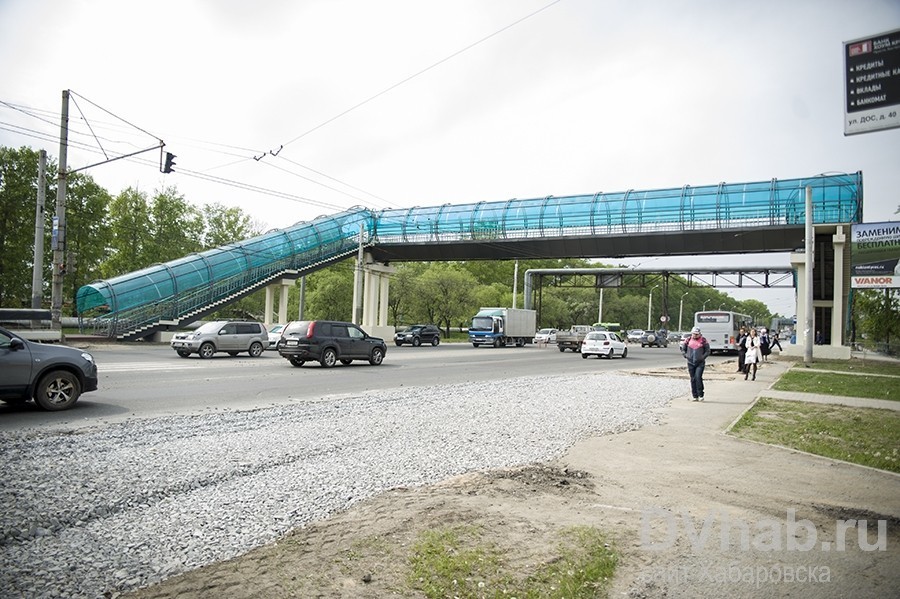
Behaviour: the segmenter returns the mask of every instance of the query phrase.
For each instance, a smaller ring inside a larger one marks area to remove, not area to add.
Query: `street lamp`
[[[651,288],[648,299],[648,318],[647,331],[651,330],[651,323],[652,301],[652,296],[653,290],[659,287],[659,285],[655,285],[655,286]]]
[[[686,292],[681,296],[680,300],[679,309],[679,321],[678,330],[681,331],[685,331],[682,327],[683,302],[684,297],[690,292]]]
[[[705,311],[707,303],[709,302],[709,300],[705,300],[702,307],[702,311]]]

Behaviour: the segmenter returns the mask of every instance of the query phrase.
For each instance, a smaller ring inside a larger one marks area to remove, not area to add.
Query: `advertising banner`
[[[844,43],[845,78],[844,134],[849,135],[900,127],[900,29]]]
[[[900,288],[900,222],[890,221],[877,223],[853,224],[851,228],[851,288]]]

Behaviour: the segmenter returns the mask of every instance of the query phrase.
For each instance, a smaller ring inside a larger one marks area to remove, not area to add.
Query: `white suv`
[[[179,356],[186,358],[196,352],[201,358],[208,359],[218,352],[225,352],[232,356],[236,356],[239,352],[248,352],[251,357],[259,357],[269,344],[268,333],[263,324],[256,322],[230,321],[217,321],[207,323],[192,332],[175,333],[171,341],[171,346]]]

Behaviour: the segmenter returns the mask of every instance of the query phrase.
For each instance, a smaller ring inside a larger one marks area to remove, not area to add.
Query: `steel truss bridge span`
[[[554,286],[561,287],[609,289],[634,288],[646,288],[658,283],[662,286],[663,312],[668,315],[667,299],[672,276],[680,277],[677,283],[678,288],[795,288],[795,276],[792,267],[768,266],[752,266],[727,268],[698,266],[693,268],[654,268],[650,267],[529,269],[524,272],[524,308],[534,309],[534,297],[540,297],[545,278],[552,278]]]
[[[820,175],[804,178],[592,194],[373,211],[360,206],[221,247],[83,286],[76,294],[76,311],[95,331],[121,339],[142,337],[185,325],[249,293],[283,279],[295,278],[352,255],[361,244],[378,262],[409,261],[535,258],[610,258],[632,256],[778,252],[790,251],[803,245],[805,220],[805,188],[812,189],[814,225],[832,225],[859,222],[862,214],[862,172],[850,174]]]

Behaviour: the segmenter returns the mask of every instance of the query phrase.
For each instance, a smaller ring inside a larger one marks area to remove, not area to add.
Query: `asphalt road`
[[[526,376],[566,375],[609,370],[681,366],[684,362],[675,344],[665,348],[643,348],[631,344],[626,359],[582,359],[580,355],[568,351],[561,353],[554,345],[498,348],[475,348],[466,343],[443,343],[436,347],[389,346],[385,362],[377,367],[361,361],[326,369],[313,362],[296,369],[272,350],[255,359],[244,354],[234,358],[221,353],[206,361],[197,357],[181,358],[167,345],[135,343],[118,345],[100,345],[89,348],[97,361],[100,377],[98,390],[84,395],[72,409],[54,413],[42,412],[30,403],[18,408],[0,402],[0,430],[38,428],[99,426],[128,419],[181,414],[198,414],[229,410],[247,410],[390,388],[437,385]],[[535,394],[552,390],[536,388]]]

